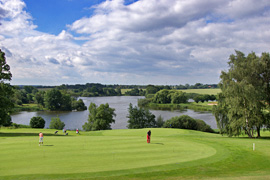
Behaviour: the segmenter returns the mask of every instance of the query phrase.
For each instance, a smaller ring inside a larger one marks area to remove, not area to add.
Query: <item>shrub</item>
[[[165,128],[173,128],[186,129],[197,130],[205,132],[214,132],[209,125],[207,125],[204,121],[191,118],[192,117],[185,115],[181,115],[183,116],[174,117],[166,121],[163,126]]]
[[[145,99],[138,99],[138,106],[141,107],[147,107],[149,103],[151,103],[152,100],[147,98],[143,98]]]
[[[56,117],[52,117],[51,120],[49,127],[51,129],[56,129],[60,130],[64,128],[65,124],[65,123],[61,121],[59,117],[58,116]]]
[[[12,123],[11,127],[16,129],[17,128],[31,128],[31,126],[30,125],[26,125],[20,124]]]
[[[207,132],[215,133],[214,132],[214,130],[202,120],[196,119],[197,127],[196,129],[200,131]]]
[[[30,121],[30,124],[31,128],[44,128],[45,126],[45,121],[42,117],[36,116],[38,117],[32,117]]]

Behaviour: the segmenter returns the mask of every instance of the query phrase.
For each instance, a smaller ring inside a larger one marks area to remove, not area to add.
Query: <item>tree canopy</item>
[[[10,81],[12,77],[12,75],[10,71],[10,67],[6,62],[5,53],[1,51],[1,48],[0,50],[0,125],[7,126],[11,125],[11,119],[10,112],[14,105],[11,99],[12,99],[13,93],[13,87],[9,84],[4,82],[6,81]]]
[[[55,129],[60,130],[64,128],[65,127],[65,123],[61,121],[59,117],[58,116],[56,117],[52,117],[51,120],[49,127],[51,129]]]
[[[82,126],[84,130],[89,131],[103,130],[107,130],[111,129],[111,123],[114,123],[115,121],[113,118],[116,116],[114,108],[110,108],[108,103],[105,104],[101,104],[98,108],[97,105],[95,103],[91,103],[89,106],[89,113],[88,122],[87,122]]]
[[[131,106],[133,105],[131,103],[128,110],[129,114],[127,117],[129,118],[128,122],[128,126],[126,126],[130,129],[148,128],[152,127],[156,127],[155,115],[154,115],[147,109],[135,107]]]
[[[164,89],[159,91],[154,95],[153,100],[154,103],[163,104],[167,104],[171,103],[173,104],[186,103],[188,99],[186,95],[187,94],[183,92],[178,90],[170,90]]]
[[[236,51],[236,54],[231,55],[229,59],[229,70],[226,72],[222,71],[220,78],[222,79],[219,85],[222,91],[218,96],[218,106],[214,108],[214,114],[216,118],[217,124],[222,133],[227,134],[230,136],[239,135],[244,131],[249,137],[254,137],[254,131],[256,131],[259,138],[260,134],[260,129],[264,126],[269,126],[269,123],[265,109],[269,107],[269,92],[270,72],[269,74],[270,62],[269,53],[263,53],[261,57],[257,57],[255,53],[251,53],[246,57],[241,51]]]

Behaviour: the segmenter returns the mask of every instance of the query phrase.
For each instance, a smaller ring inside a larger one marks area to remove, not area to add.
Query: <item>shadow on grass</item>
[[[151,144],[164,145],[163,143],[151,143]]]
[[[230,137],[233,138],[237,138],[241,139],[252,140],[253,139],[254,140],[258,139],[259,140],[270,140],[270,137],[268,136],[264,137],[258,137],[260,138],[256,137],[251,138],[249,137]]]
[[[6,133],[0,132],[0,137],[11,137],[26,136],[39,136],[39,133]],[[44,133],[44,136],[64,136],[62,135],[57,135],[59,134],[54,135],[56,134],[48,134]]]
[[[44,146],[55,146],[53,145],[41,145]]]

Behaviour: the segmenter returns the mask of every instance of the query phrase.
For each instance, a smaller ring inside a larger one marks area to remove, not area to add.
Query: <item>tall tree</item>
[[[89,131],[103,130],[107,130],[111,129],[111,123],[113,123],[116,121],[113,119],[116,115],[114,111],[116,110],[114,108],[110,108],[108,103],[104,104],[101,104],[98,108],[97,105],[95,103],[91,103],[89,106],[89,113],[88,122],[87,122],[82,126],[84,130]]]
[[[229,66],[228,72],[222,71],[220,78],[222,79],[219,85],[222,91],[218,99],[218,106],[214,108],[214,112],[218,125],[222,132],[227,134],[231,136],[234,135],[238,135],[244,130],[246,134],[250,137],[254,136],[253,132],[256,130],[259,137],[260,135],[260,128],[264,125],[265,121],[265,117],[263,112],[265,105],[263,99],[263,91],[261,77],[261,73],[259,70],[259,59],[254,53],[250,53],[247,57],[240,51],[236,51],[236,55],[231,55],[228,62]]]
[[[10,81],[12,77],[12,75],[10,71],[10,67],[6,62],[5,53],[1,51],[1,48],[0,51],[0,125],[8,126],[11,125],[11,119],[10,112],[14,105],[12,101],[13,92],[12,87],[10,84],[4,82],[6,81]]]
[[[70,95],[63,93],[61,93],[61,91],[56,89],[52,89],[52,90],[47,91],[45,95],[44,102],[45,100],[45,107],[52,111],[58,111],[56,110],[66,111],[70,111],[72,110],[71,99]]]
[[[129,106],[128,112],[129,110],[129,114],[127,117],[129,118],[128,122],[128,126],[126,126],[130,129],[148,128],[152,127],[156,127],[155,115],[154,115],[147,109],[139,108],[135,106],[134,108],[131,103]]]

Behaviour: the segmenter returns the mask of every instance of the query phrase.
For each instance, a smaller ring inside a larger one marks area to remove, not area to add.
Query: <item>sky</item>
[[[270,52],[270,0],[133,0],[0,0],[0,48],[5,54],[7,62],[10,66],[13,77],[10,83],[14,85],[51,85],[97,83],[105,84],[172,85],[201,83],[206,84],[219,84],[221,71],[227,71],[229,56],[239,50],[246,54],[253,52],[260,56],[262,52]]]

